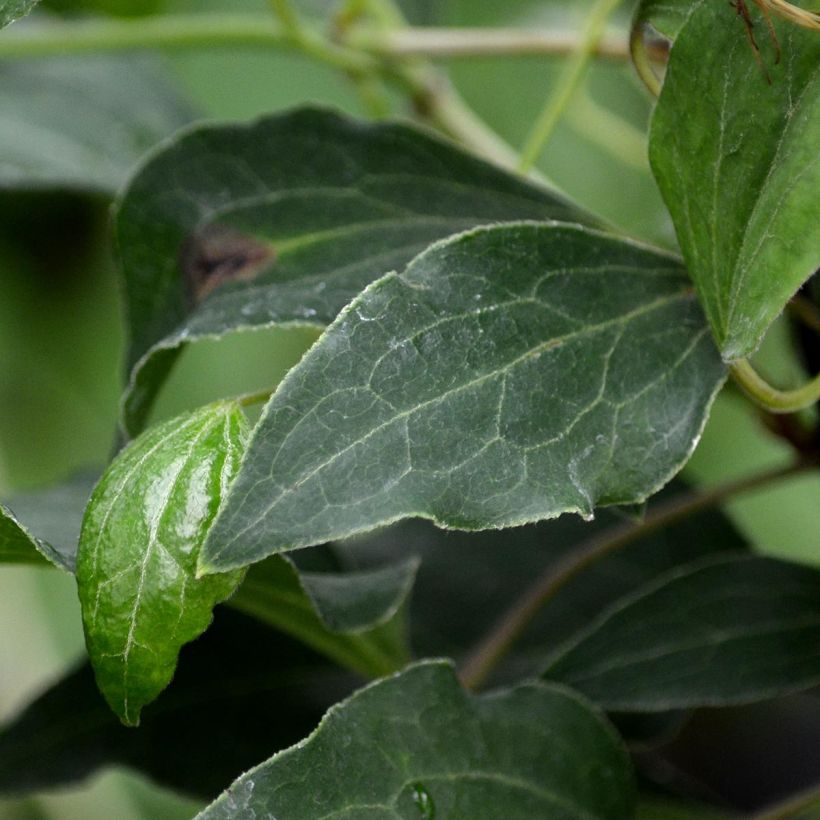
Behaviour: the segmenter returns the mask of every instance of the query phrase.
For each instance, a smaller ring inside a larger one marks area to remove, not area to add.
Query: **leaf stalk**
[[[783,391],[774,387],[761,377],[749,361],[744,359],[736,362],[731,366],[731,372],[735,380],[739,385],[752,399],[769,412],[781,414],[794,413],[812,406],[820,400],[820,374],[816,375],[811,381],[797,389]]]

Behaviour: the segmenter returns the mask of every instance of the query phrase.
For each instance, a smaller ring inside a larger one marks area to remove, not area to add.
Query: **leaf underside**
[[[419,818],[446,817],[497,818],[500,805],[509,820],[549,817],[618,819],[633,816],[634,790],[628,760],[615,734],[597,714],[569,691],[535,683],[483,697],[469,696],[461,689],[450,666],[439,661],[417,665],[396,676],[371,685],[330,710],[311,737],[243,775],[217,801],[199,815],[200,820],[257,816],[276,817],[282,820],[307,820],[329,816]]]
[[[93,493],[83,521],[76,571],[87,646],[101,692],[124,723],[136,726],[141,707],[155,697],[171,680],[180,647],[203,632],[211,621],[212,606],[231,595],[242,577],[236,573],[197,580],[194,575],[199,549],[237,467],[247,433],[247,423],[241,410],[231,402],[208,406],[151,429],[121,452],[104,474]]]
[[[608,711],[655,711],[703,706],[723,706],[756,701],[811,687],[820,681],[820,659],[816,650],[820,637],[820,570],[753,556],[712,558],[671,572],[615,603],[557,653],[546,669],[545,677],[571,685]]]
[[[682,252],[725,360],[734,360],[751,354],[793,293],[820,265],[820,154],[820,40],[816,32],[773,19],[783,57],[778,64],[773,42],[761,24],[758,37],[762,67],[757,62],[742,22],[726,3],[702,2],[693,10],[672,49],[663,89],[653,118],[650,141],[650,162],[675,225]]]
[[[176,92],[167,78],[151,60],[129,57],[96,56],[75,57],[0,63],[0,189],[22,190],[64,189],[112,194],[120,187],[147,150],[193,118],[195,112]]]
[[[206,572],[244,565],[275,552],[340,538],[406,517],[421,516],[460,530],[506,527],[576,511],[590,516],[596,505],[636,503],[661,487],[689,457],[724,372],[685,274],[673,258],[580,227],[523,223],[480,229],[439,244],[417,258],[403,274],[388,274],[355,299],[278,388],[256,429],[235,484],[202,552],[200,564]]]
[[[389,270],[399,270],[432,242],[479,224],[503,220],[552,218],[588,222],[589,217],[554,194],[500,170],[423,131],[405,125],[359,123],[325,110],[307,108],[267,117],[249,125],[204,126],[187,133],[155,155],[133,178],[118,208],[116,223],[131,333],[129,360],[131,379],[124,401],[124,425],[132,433],[142,426],[155,394],[184,343],[244,329],[292,324],[326,325],[368,284]]]

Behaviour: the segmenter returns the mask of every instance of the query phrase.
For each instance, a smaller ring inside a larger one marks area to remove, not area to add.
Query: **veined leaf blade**
[[[277,755],[239,778],[217,801],[198,815],[199,820],[217,820],[245,816],[274,816],[283,820],[310,820],[328,816],[451,817],[490,818],[502,805],[505,819],[514,820],[537,817],[599,818],[609,820],[631,817],[634,809],[634,788],[629,762],[618,738],[605,721],[572,692],[536,683],[481,697],[466,695],[446,662],[423,663],[363,689],[329,711],[316,731],[303,742]]]
[[[103,695],[124,723],[136,726],[142,706],[154,698],[171,680],[180,647],[203,632],[211,621],[213,606],[231,595],[242,577],[237,572],[197,581],[194,575],[199,549],[236,470],[247,434],[247,423],[241,409],[231,401],[208,406],[148,430],[118,455],[94,490],[83,521],[76,572],[88,650]]]
[[[436,245],[416,259],[403,274],[386,275],[351,303],[277,390],[256,429],[233,490],[204,547],[199,563],[205,572],[241,566],[276,552],[341,538],[407,517],[428,517],[443,526],[466,530],[506,527],[573,512],[590,516],[597,505],[639,502],[661,487],[687,460],[725,373],[685,275],[673,257],[576,226],[524,223],[479,229]]]

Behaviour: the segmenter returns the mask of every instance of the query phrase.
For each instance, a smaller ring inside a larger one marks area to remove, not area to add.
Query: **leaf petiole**
[[[736,362],[731,367],[731,372],[735,380],[751,398],[767,410],[773,413],[794,413],[807,408],[820,401],[820,373],[810,381],[798,389],[783,391],[772,386],[760,376],[748,360],[744,359]]]

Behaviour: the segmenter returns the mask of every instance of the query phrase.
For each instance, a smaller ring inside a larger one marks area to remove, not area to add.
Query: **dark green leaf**
[[[750,355],[792,294],[820,265],[820,154],[820,40],[816,33],[778,20],[774,21],[783,55],[779,64],[765,27],[758,27],[763,67],[758,65],[742,21],[728,4],[710,1],[698,5],[679,34],[672,49],[663,89],[653,120],[650,147],[651,165],[673,218],[685,258],[724,358],[730,360]]]
[[[211,405],[148,430],[117,456],[94,490],[83,521],[76,572],[88,650],[102,694],[125,724],[137,725],[141,707],[155,698],[171,679],[180,647],[202,633],[211,621],[213,606],[231,595],[242,576],[234,573],[197,580],[194,575],[199,549],[238,466],[247,434],[247,423],[241,409],[231,401]]]
[[[427,517],[447,527],[469,530],[511,526],[575,511],[590,517],[596,505],[636,503],[659,489],[687,461],[725,373],[685,275],[672,257],[579,227],[525,223],[479,229],[439,244],[415,259],[404,274],[388,274],[356,298],[280,385],[257,427],[235,485],[203,548],[200,564],[207,572],[245,565],[272,553],[352,535],[406,517]]]
[[[418,564],[415,559],[376,569],[344,573],[327,573],[299,572],[287,558],[275,556],[251,568],[239,590],[231,600],[231,605],[293,635],[334,660],[368,676],[376,677],[396,671],[409,660],[405,634],[403,605],[411,589]]]
[[[162,10],[167,4],[166,0],[42,0],[43,8],[56,13],[68,15],[89,14],[100,14],[124,17],[132,17],[152,15]]]
[[[420,556],[421,562],[409,612],[414,650],[421,656],[463,657],[537,578],[587,542],[624,523],[609,511],[602,511],[592,523],[568,516],[520,528],[473,533],[442,531],[423,521],[404,522],[371,535],[335,545],[348,566],[368,567],[394,561],[407,554]],[[744,550],[744,541],[722,514],[713,510],[654,533],[626,548],[611,554],[570,581],[543,608],[501,667],[495,682],[510,682],[538,674],[551,654],[611,604],[674,568],[715,552]],[[677,480],[650,501],[649,510],[678,496],[685,491]]]
[[[42,490],[14,496],[7,501],[8,507],[0,505],[0,562],[40,562],[43,557],[59,568],[73,573],[75,566],[77,546],[84,508],[99,473],[93,472],[84,472],[64,483]]]
[[[468,818],[479,820],[498,818],[501,806],[505,820],[542,817],[616,820],[633,816],[634,788],[628,760],[614,731],[578,697],[566,690],[533,683],[482,697],[468,696],[460,687],[450,666],[442,662],[419,664],[394,677],[370,685],[330,711],[310,738],[248,772],[199,817],[203,820],[244,817],[275,817],[279,820],[308,820],[327,817]]]
[[[652,711],[707,705],[719,706],[753,701],[808,687],[820,682],[820,571],[786,562],[749,556],[713,559],[676,570],[616,603],[557,653],[546,668],[545,677],[572,685],[607,710]]]
[[[34,6],[37,4],[38,0],[0,0],[0,29],[16,20],[30,13]]]
[[[134,177],[118,209],[117,230],[129,310],[132,373],[125,406],[125,426],[132,430],[141,426],[154,395],[184,342],[244,329],[282,324],[326,325],[365,286],[389,270],[398,270],[435,240],[479,224],[501,220],[558,218],[573,221],[588,219],[553,193],[503,172],[422,131],[402,125],[358,123],[323,110],[303,109],[246,125],[208,126],[189,132],[161,151]]]
[[[132,168],[148,149],[192,118],[193,112],[150,61],[129,58],[96,56],[0,63],[0,189],[66,188],[110,194],[119,188]]]
[[[172,686],[144,711],[139,729],[123,727],[99,695],[89,663],[62,679],[0,730],[0,795],[20,795],[66,785],[87,777],[106,765],[122,764],[140,770],[163,784],[212,799],[231,779],[274,752],[298,741],[314,728],[327,708],[350,693],[360,679],[337,670],[302,646],[235,612],[220,610],[206,635],[183,649]]]

